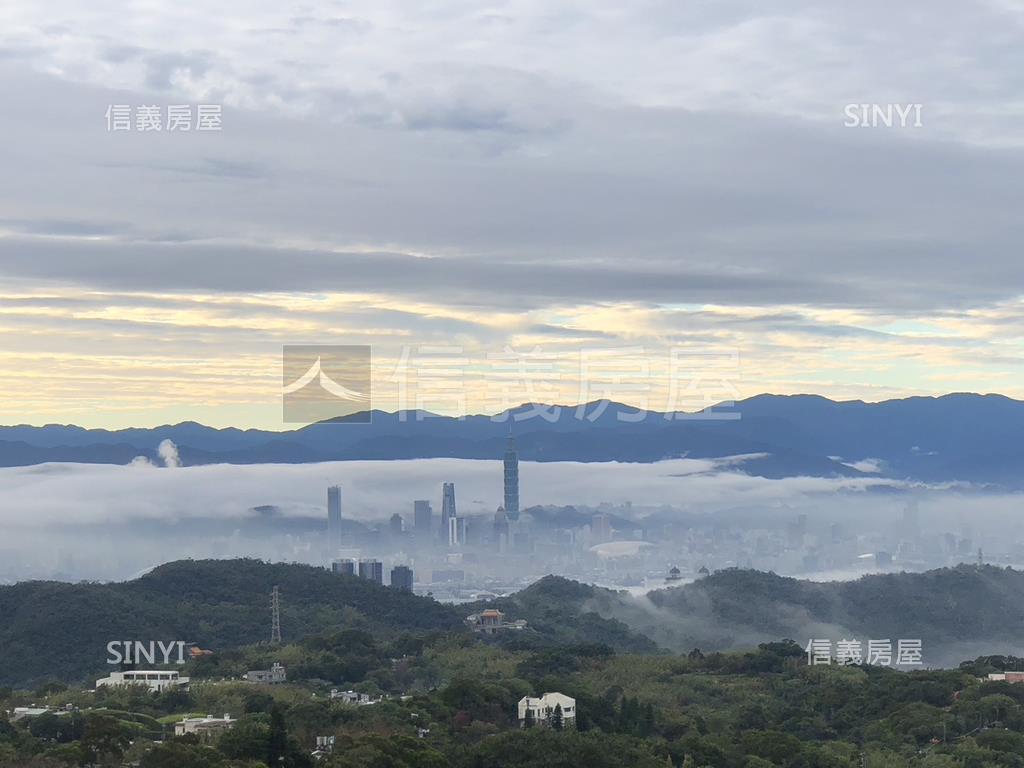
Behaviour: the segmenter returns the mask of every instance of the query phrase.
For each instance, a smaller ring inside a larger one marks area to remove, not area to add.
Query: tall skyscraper
[[[355,560],[345,558],[347,559],[337,559],[332,562],[332,571],[337,574],[352,576],[357,575],[357,564]]]
[[[392,568],[390,586],[393,588],[409,592],[413,591],[414,578],[412,569],[407,566],[399,565]]]
[[[383,584],[383,565],[380,560],[367,559],[359,561],[359,577],[365,579],[372,581],[378,584]]]
[[[329,486],[328,491],[328,522],[327,531],[328,553],[331,558],[335,557],[342,544],[342,525],[341,492],[341,486]]]
[[[429,537],[432,532],[433,526],[433,516],[431,504],[428,500],[414,500],[414,532],[417,537],[425,539]]]
[[[519,517],[519,476],[518,455],[515,444],[514,438],[510,431],[508,438],[503,462],[504,466],[504,509],[508,520],[515,522]]]
[[[392,535],[399,536],[404,532],[404,521],[402,517],[399,513],[394,513],[389,520],[389,528]]]
[[[441,535],[449,546],[456,546],[459,542],[459,536],[458,519],[455,498],[455,488],[453,482],[445,482],[443,486],[441,524]]]
[[[591,531],[593,540],[598,543],[605,543],[612,540],[612,534],[611,519],[609,515],[604,513],[600,513],[592,516]]]

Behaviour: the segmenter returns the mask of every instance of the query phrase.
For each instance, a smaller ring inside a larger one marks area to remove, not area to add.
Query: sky
[[[155,2],[132,3],[8,0],[0,15],[0,423],[75,423],[92,427],[148,426],[191,419],[214,425],[284,429],[281,404],[282,348],[289,344],[370,344],[374,408],[423,407],[443,413],[492,412],[525,401],[580,402],[604,396],[653,408],[687,410],[768,391],[871,400],[969,390],[1023,397],[1021,203],[1024,198],[1024,0],[781,2],[570,1],[241,3]],[[109,107],[219,106],[221,131],[110,131]],[[848,104],[916,106],[917,121],[850,125]]]

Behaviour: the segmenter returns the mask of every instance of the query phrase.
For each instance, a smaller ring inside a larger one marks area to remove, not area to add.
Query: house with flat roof
[[[278,684],[286,682],[286,671],[283,665],[275,661],[269,670],[251,670],[246,673],[245,680],[250,683],[273,684]]]
[[[113,687],[118,687],[130,685],[144,685],[154,692],[160,692],[169,688],[186,687],[189,683],[189,677],[181,677],[177,670],[129,670],[110,673],[108,677],[96,680],[96,689],[104,686]]]
[[[522,726],[529,718],[536,724],[547,724],[555,710],[556,706],[560,706],[564,727],[570,727],[575,725],[576,711],[576,699],[557,692],[545,693],[540,697],[523,697],[518,703],[518,718]]]
[[[196,735],[203,739],[210,739],[215,738],[225,731],[231,728],[237,721],[231,718],[229,714],[224,714],[223,718],[219,718],[208,715],[204,717],[187,717],[175,724],[175,736],[182,736],[192,734]]]

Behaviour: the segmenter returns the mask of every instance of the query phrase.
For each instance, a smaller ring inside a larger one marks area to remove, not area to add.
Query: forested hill
[[[869,575],[855,581],[819,583],[750,570],[726,569],[684,586],[657,590],[641,597],[549,576],[517,594],[497,602],[510,618],[525,618],[553,642],[563,633],[568,641],[581,637],[625,651],[647,652],[661,648],[684,653],[697,647],[705,651],[751,648],[761,643],[791,638],[803,646],[812,638],[875,640],[921,639],[927,665],[955,667],[961,660],[987,654],[1020,653],[1024,648],[1024,572],[991,566],[964,565],[920,573]]]
[[[1024,648],[1024,572],[991,566],[962,565],[920,573],[869,575],[855,581],[814,583],[751,570],[726,569],[686,586],[655,591],[642,600],[621,598],[602,612],[616,616],[666,647],[682,650],[695,647],[720,649],[741,647],[786,637],[804,644],[811,638],[922,639],[927,662],[953,665],[972,654],[1010,652]]]
[[[659,651],[658,645],[648,637],[636,631],[612,616],[622,598],[619,593],[555,576],[546,576],[525,589],[506,597],[480,604],[464,606],[468,609],[479,610],[485,607],[497,608],[505,612],[507,620],[525,619],[532,630],[528,639],[532,645],[583,644],[604,645],[621,652],[646,653]],[[511,645],[522,645],[523,638],[513,635],[506,638]]]
[[[315,633],[343,627],[360,627],[379,634],[462,630],[465,611],[435,601],[306,565],[264,563],[255,559],[180,561],[163,565],[135,581],[107,584],[73,584],[53,582],[25,582],[0,588],[0,649],[5,663],[0,667],[0,684],[24,684],[51,678],[75,682],[108,674],[106,644],[112,640],[170,641],[179,640],[198,643],[201,647],[218,650],[270,640],[270,594],[274,585],[280,586],[282,635],[287,642]]]
[[[509,619],[526,619],[531,629],[488,640],[517,647],[601,645],[625,653],[746,648],[787,637],[803,645],[810,639],[922,639],[926,663],[954,667],[962,660],[985,654],[1020,654],[1024,646],[1024,573],[1010,569],[964,565],[917,574],[873,575],[850,582],[814,583],[751,570],[726,569],[693,583],[639,597],[550,576],[513,595],[487,604],[501,608]],[[218,652],[269,640],[271,589],[280,586],[282,629],[285,642],[342,629],[363,629],[383,639],[440,632],[467,632],[463,617],[484,605],[455,607],[311,566],[244,560],[171,562],[134,581],[111,584],[24,583],[0,588],[0,685],[25,685],[52,679],[83,683],[108,673],[106,645],[112,640],[189,641]]]

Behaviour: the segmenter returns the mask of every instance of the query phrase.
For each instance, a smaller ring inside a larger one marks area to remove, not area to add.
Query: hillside
[[[656,591],[641,600],[620,598],[602,613],[616,617],[665,646],[679,650],[696,647],[718,649],[744,647],[781,638],[792,638],[803,646],[810,638],[922,639],[927,662],[953,665],[971,655],[1018,651],[1024,643],[1024,607],[1018,597],[1024,590],[1024,572],[990,566],[962,565],[920,573],[906,573],[865,576],[855,581],[815,583],[750,570],[726,569],[687,586]]]
[[[633,408],[605,401],[583,405],[583,419],[575,406],[524,405],[501,414],[419,418],[416,413],[371,411],[372,423],[354,423],[352,417],[281,432],[212,428],[191,422],[148,429],[90,430],[68,425],[0,427],[0,466],[30,465],[50,461],[126,463],[137,454],[156,458],[156,448],[164,438],[175,441],[185,465],[216,463],[298,463],[337,460],[430,458],[437,457],[492,459],[501,457],[511,417],[521,458],[530,461],[613,461],[648,462],[685,455],[696,458],[764,454],[740,465],[742,471],[767,477],[861,475],[851,464],[867,459],[879,467],[878,476],[933,481],[960,480],[1012,488],[1024,488],[1024,455],[1019,450],[1019,436],[1024,429],[1024,403],[999,395],[963,394],[897,399],[876,403],[831,400],[816,395],[759,395],[714,409],[740,418],[718,420],[677,418],[682,415],[651,412],[638,422]],[[522,417],[538,411],[558,414],[554,420]]]
[[[547,576],[515,594],[485,603],[463,606],[470,610],[497,608],[505,613],[507,620],[526,619],[531,631],[523,635],[518,633],[502,638],[512,645],[539,647],[570,643],[601,644],[621,652],[644,653],[656,652],[660,649],[651,639],[635,631],[618,619],[601,615],[612,610],[619,598],[617,593],[556,576]]]
[[[312,633],[357,626],[379,634],[463,630],[464,612],[431,600],[309,566],[289,564],[269,564],[254,560],[173,561],[134,581],[109,584],[72,584],[53,582],[26,582],[0,588],[0,644],[5,662],[0,669],[0,684],[26,684],[52,678],[70,681],[85,681],[108,673],[106,645],[110,640],[184,640],[214,650],[252,644],[270,639],[270,593],[274,585],[279,585],[282,597],[282,631],[285,641],[297,640]]]
[[[817,583],[752,570],[726,569],[688,585],[654,591],[641,597],[549,576],[521,592],[496,602],[512,618],[524,618],[543,632],[546,641],[602,643],[623,652],[649,653],[663,648],[677,652],[743,649],[788,638],[803,646],[811,639],[922,639],[926,664],[954,667],[966,658],[989,654],[1019,653],[1024,647],[1024,608],[1017,597],[1024,591],[1024,572],[988,566],[964,565],[921,573],[872,575],[850,582]]]
[[[928,664],[952,666],[977,654],[1020,653],[1024,634],[1024,610],[1017,597],[1024,592],[1024,573],[1007,568],[963,566],[926,572],[867,576],[852,582],[815,583],[754,571],[729,569],[682,587],[659,590],[640,598],[550,575],[520,592],[485,605],[499,608],[511,619],[526,619],[530,630],[502,635],[493,641],[510,648],[537,649],[564,645],[603,645],[623,653],[685,652],[697,647],[705,651],[745,648],[790,637],[802,646],[811,638],[922,639]],[[49,679],[84,682],[106,673],[106,644],[112,640],[186,640],[217,651],[259,644],[269,637],[269,593],[276,583],[282,591],[282,630],[286,642],[345,629],[362,629],[384,640],[406,633],[465,632],[463,617],[485,604],[452,606],[309,566],[244,560],[171,562],[134,581],[110,584],[22,583],[0,589],[0,647],[4,655],[0,684],[26,685]]]

